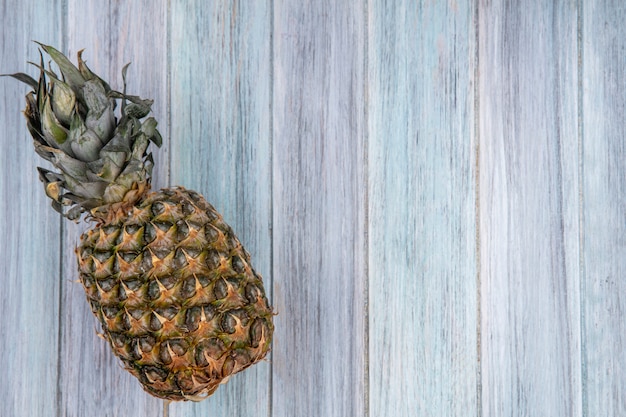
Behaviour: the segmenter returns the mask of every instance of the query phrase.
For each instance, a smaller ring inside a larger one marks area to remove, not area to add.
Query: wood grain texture
[[[585,416],[626,416],[626,246],[624,238],[626,234],[626,157],[626,29],[624,25],[626,18],[626,5],[620,1],[583,2],[582,44],[582,127],[583,219],[582,243],[584,259],[582,291],[584,347]]]
[[[552,2],[532,1],[522,3],[494,1],[480,3],[479,63],[480,83],[480,206],[481,268],[482,412],[484,416],[581,415],[579,254],[578,241],[578,205],[577,62],[577,11],[575,2],[563,1]]]
[[[122,368],[121,363],[113,354],[107,342],[95,335],[100,328],[85,298],[84,291],[78,280],[77,264],[73,248],[78,244],[80,234],[90,226],[84,223],[77,225],[65,221],[63,228],[63,266],[61,319],[60,370],[60,416],[120,416],[124,415],[159,416],[163,410],[162,401],[148,395],[144,392],[136,378]],[[155,100],[155,115],[159,116],[161,132],[166,133],[167,96],[166,91],[166,33],[162,29],[166,24],[166,9],[163,3],[149,1],[127,2],[115,1],[104,4],[97,1],[76,1],[68,0],[66,5],[68,24],[66,45],[62,48],[75,63],[75,55],[78,50],[85,48],[83,57],[93,71],[110,82],[112,88],[121,90],[123,86],[121,74],[122,67],[128,62],[133,61],[128,71],[128,93]],[[167,172],[167,158],[156,157],[154,170],[157,174],[157,182],[164,182]]]
[[[57,407],[57,384],[59,336],[58,332],[60,288],[59,270],[61,249],[59,235],[61,217],[52,210],[39,182],[36,167],[43,164],[33,156],[33,145],[21,112],[25,104],[24,97],[31,88],[10,78],[0,78],[0,122],[3,127],[0,137],[1,154],[0,159],[0,192],[3,197],[0,202],[0,242],[2,289],[0,296],[0,381],[1,415],[13,416],[30,415],[34,416],[55,415]],[[36,69],[26,67],[28,60],[37,61],[37,47],[30,39],[47,37],[59,43],[63,27],[58,1],[50,1],[37,7],[29,2],[2,3],[0,13],[3,17],[10,12],[12,24],[23,29],[5,32],[0,43],[0,73],[28,72],[37,73]]]
[[[272,368],[272,415],[277,416],[363,416],[366,411],[366,358],[365,309],[366,267],[364,210],[366,206],[363,159],[365,142],[364,49],[365,24],[363,2],[304,1],[300,2],[274,1],[273,164],[273,251],[274,299],[277,312]]]
[[[36,173],[37,159],[22,116],[26,86],[8,78],[0,78],[0,196],[0,272],[3,277],[0,296],[0,416],[343,416],[533,416],[614,417],[626,415],[626,284],[625,161],[626,113],[626,7],[621,1],[543,0],[401,1],[192,1],[0,0],[0,72],[36,71],[25,63],[38,58],[33,38],[56,46],[73,57],[83,47],[90,67],[121,89],[121,67],[129,61],[129,92],[152,99],[165,146],[156,153],[154,188],[178,184],[200,191],[222,213],[251,254],[278,315],[271,359],[237,375],[203,403],[165,403],[148,395],[95,334],[97,327],[78,282],[73,248],[85,226],[63,221],[49,206]]]
[[[477,329],[474,139],[473,59],[474,53],[473,9],[466,4],[442,2],[428,3],[369,1],[369,52],[369,154],[369,331],[370,403],[372,416],[468,416],[477,415]]]
[[[271,270],[271,111],[271,9],[269,1],[214,1],[172,1],[170,9],[171,134],[169,139],[171,150],[171,180],[173,185],[182,185],[202,193],[224,217],[251,255],[253,266],[264,278],[264,285],[271,302],[272,275]],[[270,416],[270,361],[265,361],[233,377],[208,400],[198,404],[170,404],[170,416]]]

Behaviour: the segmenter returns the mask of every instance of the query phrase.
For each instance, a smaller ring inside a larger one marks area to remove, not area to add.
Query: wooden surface
[[[479,12],[479,130],[480,240],[482,416],[582,416],[580,293],[579,218],[579,188],[578,85],[577,11],[573,2],[554,1],[548,9],[540,0],[502,4],[498,2],[482,3]],[[589,416],[606,414],[591,412]]]
[[[183,185],[203,193],[224,215],[249,250],[278,314],[271,358],[234,377],[205,402],[164,404],[145,393],[95,334],[96,325],[77,280],[73,247],[85,226],[63,221],[50,207],[36,175],[37,159],[20,112],[27,87],[7,78],[0,79],[1,166],[0,243],[2,282],[0,297],[0,416],[434,416],[626,416],[626,28],[626,4],[620,1],[381,1],[155,1],[1,0],[0,72],[31,71],[25,62],[38,59],[35,38],[73,55],[84,47],[89,66],[120,88],[122,66],[129,61],[129,92],[156,99],[153,109],[166,143],[156,157],[155,186]]]
[[[372,416],[477,416],[477,324],[475,176],[474,95],[474,47],[473,8],[459,3],[453,10],[445,2],[433,2],[419,6],[411,0],[397,2],[371,1],[368,8],[368,142],[367,153],[369,194],[368,199],[369,386],[369,408]]]

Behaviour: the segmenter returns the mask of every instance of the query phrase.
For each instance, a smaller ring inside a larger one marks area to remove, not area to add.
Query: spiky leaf
[[[122,202],[130,204],[142,195],[135,190],[148,190],[152,164],[147,145],[151,141],[160,145],[161,137],[156,128],[156,121],[151,118],[142,123],[141,119],[149,113],[152,101],[126,94],[126,65],[123,71],[124,93],[115,93],[106,82],[88,68],[82,57],[82,50],[78,55],[78,67],[74,66],[64,55],[51,46],[40,44],[42,50],[48,54],[60,69],[61,78],[50,68],[45,67],[43,54],[39,53],[41,64],[35,64],[40,73],[38,81],[23,73],[9,74],[34,89],[26,95],[26,108],[24,112],[29,130],[33,138],[36,152],[51,163],[60,171],[54,179],[48,173],[42,177],[49,197],[53,199],[55,210],[64,205],[75,206],[68,215],[73,218],[78,212]],[[117,99],[130,102],[122,111],[118,120],[115,113]],[[106,213],[105,209],[97,213]]]
[[[59,66],[67,84],[79,94],[85,84],[85,80],[78,69],[60,52],[53,47],[40,43],[38,43],[42,48],[55,62]]]
[[[1,74],[0,76],[9,76],[27,84],[36,90],[38,85],[38,83],[35,79],[28,75],[24,73],[15,73],[13,74]]]

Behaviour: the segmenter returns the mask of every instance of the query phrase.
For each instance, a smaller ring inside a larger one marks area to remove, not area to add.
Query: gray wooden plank
[[[582,243],[584,260],[582,290],[584,353],[585,414],[589,416],[626,416],[626,259],[626,246],[623,239],[626,234],[626,176],[626,154],[625,150],[626,128],[626,26],[626,3],[619,1],[583,2],[582,44],[582,122],[583,222]]]
[[[56,414],[59,322],[58,314],[60,285],[59,268],[60,241],[59,234],[60,216],[53,211],[38,179],[37,166],[48,166],[35,156],[31,138],[21,111],[24,107],[24,96],[31,88],[10,78],[0,78],[0,122],[3,127],[0,143],[2,150],[0,158],[0,192],[3,197],[0,203],[0,244],[2,283],[2,294],[0,298],[0,349],[3,353],[0,357],[0,397],[2,401],[0,414],[10,416],[43,416]],[[0,73],[26,72],[37,77],[38,71],[27,64],[28,60],[38,62],[37,45],[30,41],[36,39],[60,42],[63,25],[61,1],[51,1],[34,8],[31,2],[3,1],[1,16],[3,35],[0,44]]]
[[[264,278],[265,288],[271,301],[271,124],[271,1],[242,2],[220,1],[172,1],[171,6],[170,26],[171,104],[171,179],[173,184],[197,190],[223,214],[251,255],[254,267]],[[199,404],[177,403],[170,405],[170,416],[270,416],[270,361],[264,361],[234,376],[213,395]]]
[[[392,3],[370,0],[368,4],[369,118],[369,355],[371,416],[479,416],[477,405],[477,330],[474,124],[474,50],[473,9],[466,3],[397,1]]]
[[[276,334],[274,346],[272,411],[274,416],[360,416],[366,414],[366,256],[365,233],[366,190],[365,173],[365,18],[363,2],[278,2],[274,2],[274,53],[273,234],[276,317]]]
[[[64,226],[64,238],[62,300],[62,326],[60,356],[60,411],[62,416],[116,416],[121,415],[154,416],[161,415],[163,411],[162,401],[152,397],[143,391],[139,382],[121,367],[121,362],[113,355],[107,342],[96,336],[97,323],[86,300],[82,286],[76,281],[78,277],[75,255],[72,248],[79,242],[79,235],[89,226],[84,223],[77,225],[67,222]],[[68,30],[65,50],[73,61],[78,50],[85,48],[83,57],[92,70],[109,82],[114,89],[122,90],[121,68],[128,62],[132,61],[128,74],[128,93],[155,99],[154,112],[161,122],[159,127],[165,136],[167,132],[166,55],[166,3],[146,0],[131,3],[118,1],[105,3],[68,0],[67,5]],[[167,181],[167,158],[159,155],[156,160],[157,183]]]
[[[581,380],[579,236],[578,213],[580,187],[578,183],[577,16],[576,1],[536,1],[523,2],[481,1],[479,20],[480,167],[481,323],[482,411],[484,416],[582,415],[582,395]]]

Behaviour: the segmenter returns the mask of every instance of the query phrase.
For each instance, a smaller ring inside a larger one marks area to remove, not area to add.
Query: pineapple
[[[82,235],[76,251],[79,277],[92,310],[102,328],[102,334],[126,369],[136,377],[148,393],[167,400],[201,400],[209,396],[232,375],[263,359],[269,351],[273,331],[272,310],[266,297],[261,277],[252,268],[249,255],[217,211],[199,194],[181,187],[152,191],[149,183],[154,160],[148,150],[150,142],[161,146],[156,119],[148,117],[152,101],[126,94],[126,66],[122,71],[124,90],[118,93],[89,69],[78,52],[78,67],[53,47],[41,44],[41,48],[60,68],[60,76],[45,66],[42,54],[38,81],[23,73],[10,75],[34,88],[26,97],[25,114],[36,152],[54,166],[57,172],[39,168],[40,178],[53,207],[67,218],[77,221],[82,218],[93,223],[93,227]],[[114,112],[119,100],[122,104],[119,121]]]

